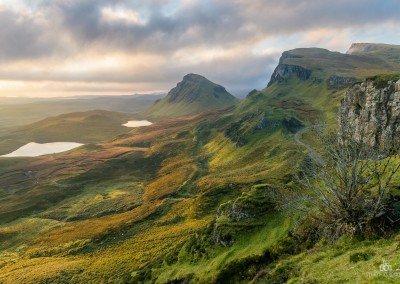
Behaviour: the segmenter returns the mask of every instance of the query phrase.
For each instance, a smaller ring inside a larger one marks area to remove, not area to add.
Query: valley
[[[381,238],[358,240],[345,236],[332,245],[324,239],[314,240],[304,225],[305,213],[293,210],[288,202],[282,205],[282,196],[289,196],[297,190],[294,176],[298,167],[314,159],[319,165],[324,163],[322,148],[311,126],[324,125],[324,131],[338,131],[338,111],[350,88],[369,79],[375,87],[379,81],[384,88],[400,80],[396,73],[400,63],[392,58],[400,55],[400,47],[370,44],[361,48],[353,45],[347,54],[314,48],[289,50],[283,53],[267,87],[250,92],[244,100],[239,102],[222,87],[199,75],[189,74],[165,97],[135,113],[112,110],[86,110],[49,116],[39,121],[15,125],[0,133],[0,154],[6,154],[29,142],[44,143],[71,141],[86,144],[67,152],[28,158],[0,158],[0,283],[286,283],[334,283],[349,283],[356,278],[358,283],[385,283],[396,282],[388,275],[369,276],[368,272],[378,267],[383,257],[397,266],[399,233],[394,228],[392,234]],[[399,196],[400,176],[397,172],[391,184],[391,193]],[[349,262],[352,254],[362,253],[361,261]],[[377,74],[391,74],[391,80],[380,80]],[[393,128],[394,134],[399,128],[395,121]],[[398,88],[392,94],[398,95]]]

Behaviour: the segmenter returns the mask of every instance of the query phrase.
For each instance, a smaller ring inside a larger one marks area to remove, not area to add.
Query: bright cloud
[[[282,51],[293,48],[315,46],[345,52],[352,42],[381,42],[400,44],[399,23],[400,6],[396,0],[339,0],[335,1],[321,0],[283,0],[279,1],[265,0],[102,0],[0,0],[0,96],[18,95],[23,96],[52,96],[93,93],[112,94],[126,94],[168,90],[187,73],[199,73],[223,85],[232,93],[243,94],[251,89],[265,87]]]
[[[125,9],[121,7],[117,8],[111,7],[105,7],[101,9],[101,17],[107,22],[112,22],[110,23],[116,22],[116,23],[120,22],[130,24],[144,24],[144,22],[141,18],[138,12],[137,12],[133,10]]]

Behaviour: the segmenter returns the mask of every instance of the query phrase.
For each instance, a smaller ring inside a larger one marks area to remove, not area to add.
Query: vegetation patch
[[[366,250],[368,251],[360,252],[353,253],[349,255],[349,259],[350,263],[356,263],[360,261],[367,261],[372,258],[371,257],[375,255],[376,254],[372,251],[370,250]]]
[[[388,81],[396,81],[400,79],[400,73],[391,73],[387,74],[382,74],[376,75],[372,77],[369,77],[368,80],[372,80],[374,82],[374,86],[377,88],[381,89],[387,87]]]

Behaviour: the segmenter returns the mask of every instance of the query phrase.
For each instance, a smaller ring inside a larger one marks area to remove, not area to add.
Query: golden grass
[[[47,247],[53,247],[78,240],[88,240],[95,241],[111,231],[120,229],[146,217],[155,212],[164,203],[161,201],[151,203],[147,203],[130,211],[126,212],[83,221],[73,222],[62,227],[51,231],[43,236],[33,241],[33,247],[37,250],[41,250]]]
[[[184,186],[186,182],[192,178],[194,173],[196,170],[196,165],[190,164],[183,167],[177,169],[171,172],[160,177],[146,186],[144,194],[144,200],[147,201],[163,198],[162,197],[177,191],[183,186]]]

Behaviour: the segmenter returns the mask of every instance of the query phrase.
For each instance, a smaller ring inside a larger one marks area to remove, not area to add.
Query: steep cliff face
[[[292,75],[292,74],[298,77],[299,79],[304,81],[309,79],[311,75],[311,71],[307,69],[300,66],[294,65],[283,64],[279,64],[274,71],[271,77],[271,79],[267,86],[269,86],[276,82],[284,82],[288,80]]]
[[[351,130],[356,140],[365,142],[372,146],[381,150],[388,150],[391,146],[400,144],[400,80],[394,81],[388,81],[385,87],[379,88],[373,80],[368,80],[360,84],[357,84],[347,91],[345,97],[342,101],[339,111],[339,132],[344,133],[346,128]]]
[[[400,70],[400,45],[396,45],[365,43],[354,43],[350,48],[346,54],[335,52],[320,48],[298,48],[283,52],[278,64],[272,75],[268,87],[276,83],[288,82],[290,78],[296,78],[302,81],[307,81],[311,84],[316,84],[325,83],[328,90],[335,91],[351,87],[357,82],[377,74],[383,74]]]

